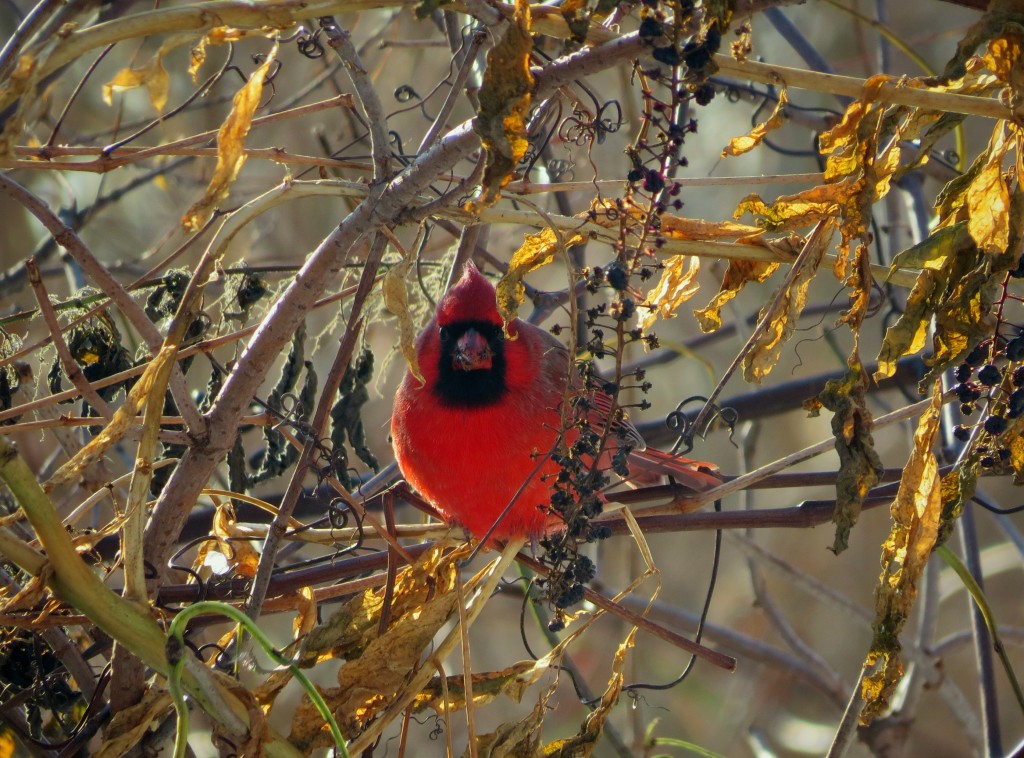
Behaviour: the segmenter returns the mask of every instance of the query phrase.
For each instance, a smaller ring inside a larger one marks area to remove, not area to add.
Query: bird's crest
[[[462,278],[447,292],[438,305],[437,322],[441,327],[457,322],[480,321],[499,325],[503,323],[496,306],[495,289],[471,261],[465,266]]]

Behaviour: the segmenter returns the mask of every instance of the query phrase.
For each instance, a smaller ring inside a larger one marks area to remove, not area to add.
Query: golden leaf
[[[230,27],[215,27],[200,39],[190,50],[190,63],[188,72],[194,82],[198,82],[198,73],[206,59],[206,48],[210,45],[221,45],[226,43],[238,41],[248,36],[265,33],[255,30],[243,30]]]
[[[43,486],[44,491],[51,492],[56,488],[79,477],[86,468],[103,456],[110,447],[117,443],[135,421],[136,414],[148,397],[157,378],[165,368],[168,361],[174,361],[177,355],[177,348],[173,346],[165,346],[155,356],[128,395],[125,401],[115,412],[111,420],[102,431],[80,450],[51,477]]]
[[[479,201],[469,204],[468,211],[475,212],[494,204],[500,195],[500,191],[511,179],[516,167],[526,153],[528,145],[526,135],[527,121],[535,81],[530,71],[530,59],[533,49],[531,33],[531,18],[528,0],[516,0],[514,13],[501,40],[487,52],[487,62],[479,95],[479,106],[474,126],[487,155]]]
[[[665,319],[674,317],[677,309],[698,291],[699,285],[696,280],[701,262],[697,256],[676,255],[665,259],[660,281],[648,294],[646,299],[639,307],[647,312],[642,314],[638,321],[639,328],[645,331],[659,318]]]
[[[398,697],[412,673],[418,668],[422,654],[436,634],[455,612],[459,597],[454,591],[435,596],[418,607],[415,613],[404,614],[383,634],[372,639],[361,656],[348,661],[338,672],[339,687],[324,693],[325,699],[335,713],[342,730],[351,738]],[[307,699],[296,710],[290,740],[303,750],[331,745],[330,734],[315,708]]]
[[[17,744],[15,740],[13,730],[5,725],[0,730],[0,758],[13,758]]]
[[[276,42],[263,64],[251,75],[248,81],[235,95],[232,109],[218,132],[218,159],[214,174],[202,198],[189,209],[182,221],[185,231],[197,232],[209,219],[215,207],[226,197],[231,186],[245,162],[244,141],[250,128],[252,119],[261,99],[265,76],[269,72],[277,54],[278,46]]]
[[[600,702],[587,718],[578,733],[570,738],[556,741],[545,746],[540,754],[546,758],[586,758],[590,756],[603,731],[605,721],[618,700],[624,681],[623,672],[626,654],[634,644],[637,629],[634,627],[619,647],[613,659],[612,675]]]
[[[900,633],[908,617],[917,593],[917,584],[938,538],[942,501],[937,459],[933,451],[941,418],[942,394],[940,382],[936,381],[932,393],[932,402],[921,418],[914,436],[914,447],[903,472],[898,493],[891,507],[892,524],[890,534],[882,548],[882,569],[876,593],[876,615],[873,625],[873,639],[865,663],[865,676],[862,683],[862,692],[865,702],[860,718],[862,724],[868,724],[884,711],[902,675]]]
[[[987,152],[987,161],[975,180],[967,187],[966,202],[969,215],[969,232],[981,250],[988,253],[998,253],[1006,250],[1009,239],[1008,211],[1009,207],[1009,193],[1003,173],[1002,162],[1009,144],[1005,137],[1005,131],[1001,122],[995,130]]]
[[[846,180],[836,183],[817,186],[796,194],[780,196],[768,206],[757,194],[752,194],[743,199],[734,212],[734,218],[740,218],[746,211],[757,217],[758,226],[770,231],[794,230],[808,227],[823,219],[835,218],[857,188],[854,180]]]
[[[233,507],[229,501],[220,505],[216,509],[212,525],[212,532],[217,538],[217,548],[228,560],[234,572],[245,577],[252,578],[256,576],[259,560],[259,554],[247,537],[251,536],[242,533],[237,526]]]
[[[523,244],[513,254],[508,270],[496,286],[497,308],[506,325],[517,317],[518,306],[522,303],[525,297],[525,288],[522,283],[522,279],[531,272],[549,263],[560,249],[558,237],[552,229],[546,228],[539,233],[525,235]],[[564,239],[565,246],[568,247],[583,241],[582,235],[573,232]]]
[[[312,587],[301,587],[296,595],[298,613],[293,621],[293,639],[298,640],[310,632],[315,627],[318,617],[318,609]]]
[[[763,282],[778,269],[780,263],[774,262],[734,259],[729,262],[720,291],[705,308],[693,311],[703,332],[712,332],[721,327],[721,309],[730,301],[750,282]]]
[[[164,58],[168,53],[193,39],[193,35],[177,34],[167,39],[149,61],[139,67],[126,67],[117,72],[113,78],[102,87],[102,99],[108,105],[112,105],[114,93],[125,91],[139,87],[145,87],[154,110],[161,114],[167,102],[170,85],[170,79],[163,63]]]
[[[518,702],[525,687],[534,682],[544,672],[550,669],[546,666],[538,667],[534,661],[521,661],[500,671],[472,674],[473,704],[477,706],[487,704],[504,693]],[[412,701],[412,709],[417,712],[429,707],[440,715],[466,709],[466,691],[463,675],[448,676],[443,684],[440,677],[434,677]]]
[[[865,402],[867,379],[862,366],[854,353],[848,360],[848,371],[842,378],[828,381],[819,396],[820,403],[833,413],[832,428],[840,464],[836,482],[837,498],[832,520],[836,525],[836,533],[832,550],[838,554],[848,547],[849,532],[858,519],[864,499],[870,490],[879,481],[884,469],[874,447],[871,433],[872,419]]]
[[[830,227],[827,232],[819,235],[817,243],[802,261],[791,282],[782,284],[787,289],[778,300],[773,296],[759,315],[759,322],[767,318],[770,325],[756,339],[742,361],[742,365],[746,381],[760,384],[779,360],[783,346],[793,333],[806,303],[810,285],[816,274],[832,236],[832,231]],[[775,309],[770,313],[765,310],[774,303]]]
[[[779,93],[779,98],[772,112],[766,121],[758,124],[746,135],[732,138],[726,147],[721,153],[722,158],[741,155],[760,145],[766,135],[783,125],[784,111],[788,101],[788,92],[784,85]]]

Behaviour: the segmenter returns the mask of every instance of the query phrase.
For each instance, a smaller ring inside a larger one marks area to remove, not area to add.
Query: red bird
[[[507,325],[511,339],[505,339],[496,305],[495,289],[471,262],[458,283],[440,300],[436,315],[417,340],[417,355],[424,385],[408,371],[395,399],[391,428],[395,457],[405,478],[449,523],[461,525],[477,538],[484,537],[515,497],[515,503],[491,534],[494,538],[535,537],[557,524],[548,511],[553,482],[561,467],[545,456],[555,447],[562,424],[561,406],[565,400],[570,363],[566,347],[546,331],[516,318]],[[628,420],[623,431],[637,447],[630,455],[630,465],[660,474],[670,474],[696,489],[707,489],[721,481],[703,468],[707,465],[648,449]],[[610,398],[600,393],[592,405],[609,408]]]

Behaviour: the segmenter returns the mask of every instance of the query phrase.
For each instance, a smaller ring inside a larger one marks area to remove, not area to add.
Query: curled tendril
[[[702,431],[695,428],[689,416],[683,409],[693,403],[707,403],[707,398],[703,396],[691,396],[680,402],[673,411],[666,416],[666,426],[677,433],[677,439],[670,451],[674,454],[685,454],[693,450],[695,437],[699,435],[702,439],[707,430],[715,420],[719,420],[729,428],[729,439],[734,445],[733,436],[739,417],[738,413],[734,408],[712,405],[712,411]]]
[[[300,54],[309,59],[317,59],[325,56],[325,49],[321,39],[323,32],[323,28],[321,27],[311,33],[303,26],[294,37],[297,48]]]
[[[418,100],[422,100],[422,98],[412,86],[408,84],[402,84],[395,89],[394,94],[395,100],[401,103],[405,103],[414,99]]]
[[[567,181],[572,181],[575,177],[575,163],[569,160],[557,159],[551,159],[546,162],[545,167],[549,177],[552,182]]]

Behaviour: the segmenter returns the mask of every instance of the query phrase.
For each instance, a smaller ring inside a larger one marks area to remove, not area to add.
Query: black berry
[[[1009,360],[1014,361],[1021,360],[1024,356],[1024,336],[1019,336],[1008,342],[1006,349],[1006,355]]]
[[[961,441],[965,441],[970,437],[970,432],[968,428],[961,425],[957,425],[953,431],[953,435],[957,440]]]
[[[978,371],[978,379],[981,384],[988,386],[993,386],[999,383],[1002,377],[1001,371],[993,364],[987,364]]]
[[[966,382],[971,377],[973,370],[971,366],[967,364],[962,364],[956,368],[954,372],[954,376],[958,382]]]
[[[997,416],[991,416],[985,420],[984,427],[985,431],[993,435],[998,435],[1004,432],[1007,428],[1008,424],[1005,418]]]

